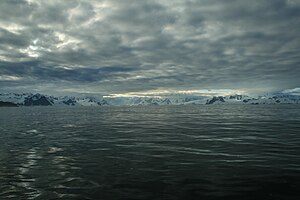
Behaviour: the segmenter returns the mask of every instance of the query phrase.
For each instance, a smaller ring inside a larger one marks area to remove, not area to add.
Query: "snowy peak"
[[[300,96],[285,95],[262,96],[255,98],[244,95],[239,95],[239,94],[227,96],[220,96],[208,97],[206,96],[174,97],[112,97],[100,98],[91,96],[87,97],[60,96],[58,97],[40,94],[39,93],[35,94],[27,93],[20,94],[12,93],[5,94],[0,94],[0,100],[4,106],[6,102],[12,103],[21,106],[109,106],[107,105],[116,106],[120,106],[124,105],[131,106],[139,106],[137,105],[146,106],[173,105],[184,105],[193,104],[197,105],[202,104],[209,104],[207,105],[216,104],[300,104]]]
[[[227,98],[237,100],[242,100],[250,97],[246,95],[241,95],[235,94],[237,95],[230,95],[229,97],[225,97]]]
[[[300,103],[300,96],[285,95],[271,96],[261,96],[257,98],[250,97],[245,95],[233,95],[231,96],[223,96],[213,97],[210,99],[208,99],[206,104],[296,104]]]
[[[95,97],[85,97],[79,98],[71,96],[66,96],[58,97],[45,95],[37,93],[37,94],[26,93],[22,94],[10,93],[6,93],[8,94],[0,94],[0,101],[4,102],[8,102],[16,104],[20,106],[97,106],[108,105],[107,101],[103,99],[99,99]]]
[[[49,106],[53,104],[53,100],[52,102],[50,99],[43,95],[39,94],[34,94],[36,95],[30,95],[32,96],[25,97],[24,104],[26,106]]]

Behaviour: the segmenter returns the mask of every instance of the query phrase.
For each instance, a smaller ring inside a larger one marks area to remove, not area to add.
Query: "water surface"
[[[150,199],[183,200],[204,199],[299,199],[300,177],[300,105],[200,105],[199,106],[119,107],[34,107],[0,108],[0,199]]]

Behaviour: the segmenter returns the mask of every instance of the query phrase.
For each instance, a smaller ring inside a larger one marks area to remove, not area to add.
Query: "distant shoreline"
[[[18,105],[14,103],[10,102],[6,102],[0,101],[0,107],[18,107]]]

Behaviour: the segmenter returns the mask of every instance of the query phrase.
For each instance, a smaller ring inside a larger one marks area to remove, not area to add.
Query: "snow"
[[[300,104],[300,96],[286,95],[276,95],[262,96],[255,98],[244,95],[219,96],[213,97],[204,96],[188,97],[122,97],[107,97],[103,98],[91,97],[85,97],[61,96],[57,97],[40,94],[22,93],[23,94],[9,93],[4,94],[0,94],[0,101],[6,102],[10,102],[15,103],[19,105],[24,105],[25,100],[30,98],[34,101],[44,97],[54,106],[101,106],[105,105],[118,106],[126,105],[130,106],[143,105],[149,105],[153,106],[160,105],[187,105],[194,104],[198,105],[209,104]]]

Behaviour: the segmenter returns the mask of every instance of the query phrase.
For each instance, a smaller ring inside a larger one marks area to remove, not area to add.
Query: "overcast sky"
[[[0,92],[37,92],[54,94],[59,93],[93,93],[102,95],[139,94],[186,93],[213,91],[234,91],[250,93],[299,90],[300,80],[300,0],[133,0],[82,0],[47,0],[0,0]]]

